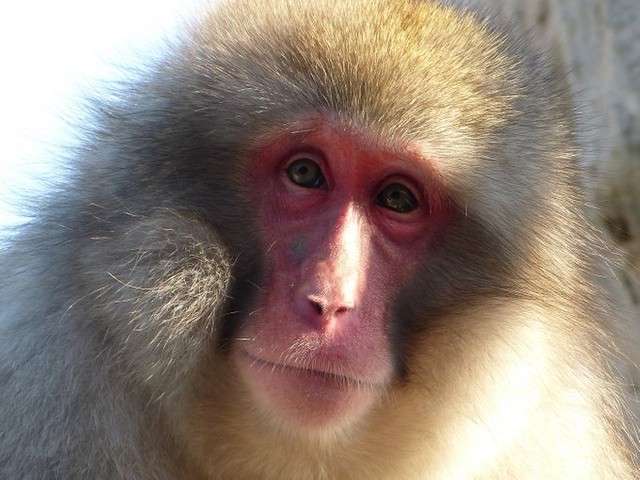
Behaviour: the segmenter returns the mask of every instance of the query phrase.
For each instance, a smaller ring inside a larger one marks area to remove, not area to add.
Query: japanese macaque
[[[598,263],[584,218],[576,135],[565,83],[526,38],[519,37],[492,15],[448,3],[401,0],[238,0],[221,5],[188,29],[179,45],[113,101],[99,105],[96,124],[77,153],[65,184],[38,206],[35,220],[23,228],[1,258],[0,477],[10,479],[530,479],[638,478],[633,438],[614,371],[606,305],[590,281]]]

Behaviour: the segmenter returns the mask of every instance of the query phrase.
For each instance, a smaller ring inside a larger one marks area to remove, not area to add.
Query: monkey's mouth
[[[314,428],[329,428],[345,424],[359,417],[380,397],[383,386],[363,379],[322,368],[276,363],[255,356],[241,348],[235,350],[236,362],[245,381],[256,398],[258,404],[266,408],[269,415],[275,414],[286,421],[303,426]]]
[[[335,373],[325,369],[287,364],[283,363],[276,363],[263,359],[257,357],[245,351],[243,351],[256,368],[263,369],[264,372],[272,372],[276,370],[280,370],[284,374],[308,377],[310,381],[320,380],[334,385],[338,388],[378,388],[381,387],[367,380],[357,378],[339,373]]]

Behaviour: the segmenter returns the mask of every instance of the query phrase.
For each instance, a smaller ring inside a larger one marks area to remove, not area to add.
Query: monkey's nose
[[[326,262],[319,262],[316,266],[314,273],[307,280],[301,284],[297,294],[296,307],[298,316],[308,322],[314,329],[325,330],[345,319],[345,315],[356,307],[356,290],[353,285],[355,280],[350,277],[338,275]]]
[[[344,301],[333,304],[313,295],[309,295],[308,300],[310,304],[313,311],[318,315],[323,316],[327,316],[338,315],[346,312],[354,308],[353,302]]]

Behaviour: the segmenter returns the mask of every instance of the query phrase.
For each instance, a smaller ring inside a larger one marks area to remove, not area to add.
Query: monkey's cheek
[[[345,427],[361,418],[371,410],[380,397],[381,387],[375,386],[338,376],[314,371],[272,364],[258,360],[241,351],[236,351],[235,356],[242,378],[253,395],[258,406],[270,418],[274,417],[292,426],[315,430],[327,430]]]

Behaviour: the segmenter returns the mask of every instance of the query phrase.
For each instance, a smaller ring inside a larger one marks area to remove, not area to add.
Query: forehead
[[[220,73],[233,75],[247,91],[255,92],[254,99],[274,108],[303,104],[316,110],[332,112],[348,122],[383,128],[388,136],[417,139],[439,136],[443,131],[496,128],[504,119],[512,92],[508,81],[510,60],[501,48],[503,42],[500,36],[472,15],[429,2],[381,0],[343,0],[338,2],[271,0],[246,0],[227,4],[209,19],[209,25],[197,43],[209,52]]]

